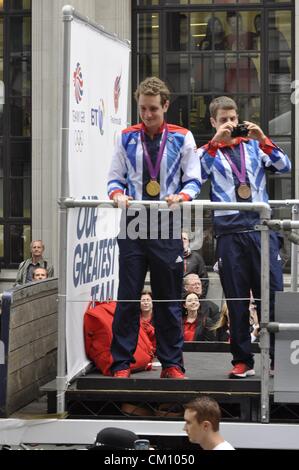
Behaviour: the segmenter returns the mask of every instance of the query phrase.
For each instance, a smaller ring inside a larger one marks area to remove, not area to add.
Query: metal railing
[[[63,414],[65,410],[65,392],[67,387],[66,356],[66,331],[65,327],[66,323],[66,270],[67,238],[67,213],[68,209],[78,207],[114,207],[113,202],[107,201],[85,200],[77,200],[70,198],[61,198],[59,202],[60,222],[60,258],[59,271],[60,275],[59,292],[59,306],[58,310],[59,320],[58,351],[57,380],[57,413]],[[191,202],[183,202],[184,205],[200,206],[206,208],[214,210],[238,210],[259,212],[261,224],[256,228],[261,230],[261,247],[263,255],[261,261],[261,292],[263,293],[261,301],[262,321],[266,325],[269,321],[269,230],[265,223],[270,220],[271,210],[268,204],[260,202],[258,203],[226,203],[195,200]],[[261,396],[264,421],[269,420],[269,334],[265,327],[261,333],[261,353],[262,373]],[[128,206],[140,206],[141,204],[145,207],[156,205],[160,207],[167,206],[166,202],[158,201],[131,201]]]
[[[261,325],[260,339],[261,359],[261,422],[269,423],[269,361],[270,333],[290,329],[295,330],[299,329],[299,324],[280,324],[269,321],[269,229],[272,228],[287,231],[299,228],[299,222],[297,218],[297,211],[293,211],[293,216],[297,220],[271,220],[271,209],[269,204],[263,203],[231,203],[213,202],[202,200],[194,200],[182,204],[193,206],[200,206],[205,209],[218,210],[237,210],[258,212],[260,216],[260,224],[254,228],[261,232]],[[60,222],[60,260],[59,271],[60,275],[59,290],[59,306],[58,310],[59,320],[58,355],[57,382],[57,413],[63,414],[65,410],[65,393],[67,388],[66,355],[66,318],[66,284],[67,222],[67,211],[72,208],[87,207],[114,207],[114,203],[110,201],[90,200],[78,200],[71,198],[61,198],[59,202]],[[156,205],[162,208],[168,207],[166,202],[160,201],[130,201],[128,206],[139,206],[148,207]],[[281,207],[286,206],[297,207],[298,201],[270,201],[272,207]],[[292,275],[292,288],[297,289],[297,271],[292,263],[293,268]]]
[[[288,238],[292,243],[291,246],[291,291],[297,292],[298,288],[298,248],[296,245],[298,244],[299,238],[298,234],[294,233],[296,234],[293,240],[289,235]],[[291,200],[287,199],[285,200],[269,200],[269,204],[271,208],[288,208],[291,210],[292,222],[296,222],[299,221],[299,200]],[[286,227],[286,221],[279,221],[284,223],[284,228],[282,225],[281,229],[289,231],[289,228]],[[294,229],[299,227],[293,227]]]

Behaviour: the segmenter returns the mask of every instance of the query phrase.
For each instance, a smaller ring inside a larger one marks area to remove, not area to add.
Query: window
[[[0,107],[0,258],[4,267],[17,267],[17,264],[29,255],[29,246],[31,238],[31,88],[31,0],[13,0],[0,3],[0,78],[5,84],[5,104]]]
[[[294,78],[294,59],[295,13],[293,0],[278,1],[268,0],[180,0],[163,0],[157,1],[135,0],[133,4],[133,65],[133,90],[145,76],[156,74],[167,82],[172,94],[172,100],[167,117],[168,121],[187,127],[193,132],[198,146],[207,142],[212,135],[208,105],[215,96],[230,95],[238,103],[240,120],[252,120],[261,126],[265,132],[284,149],[292,160],[294,125],[294,107],[291,107],[291,83]],[[294,192],[291,175],[269,176],[269,194],[271,199],[291,198]],[[134,120],[138,119],[135,101],[132,108],[135,112]],[[209,198],[205,187],[200,197]],[[212,258],[208,264],[213,265]]]

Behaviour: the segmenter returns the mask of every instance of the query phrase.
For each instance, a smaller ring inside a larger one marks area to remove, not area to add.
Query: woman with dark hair
[[[218,307],[214,304],[212,302],[206,301],[201,302],[199,296],[195,293],[188,293],[185,297],[183,305],[183,323],[184,341],[216,341],[215,332],[210,330],[219,315]]]
[[[153,310],[152,291],[144,289],[141,294],[140,305],[141,318],[140,316],[140,326],[146,333],[152,344],[155,353],[156,351],[156,341],[155,330],[153,322]]]
[[[220,19],[215,16],[211,16],[207,22],[206,35],[200,44],[200,50],[210,50],[214,48],[216,50],[224,50],[224,43],[225,33],[223,25]]]

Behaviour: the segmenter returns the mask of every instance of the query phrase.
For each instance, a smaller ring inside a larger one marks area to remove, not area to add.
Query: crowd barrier
[[[40,387],[56,377],[57,365],[57,304],[58,282],[56,278],[52,278],[40,282],[27,284],[23,286],[16,287],[9,291],[4,292],[2,298],[2,312],[0,318],[1,323],[0,342],[4,356],[0,362],[0,417],[7,417],[20,408],[40,397]]]

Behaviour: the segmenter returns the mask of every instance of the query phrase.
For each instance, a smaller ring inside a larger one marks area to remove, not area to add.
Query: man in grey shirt
[[[19,266],[15,283],[14,285],[20,285],[25,284],[33,280],[32,276],[35,269],[37,267],[45,268],[48,273],[48,277],[54,277],[54,268],[47,260],[43,258],[43,254],[45,247],[42,240],[36,240],[31,242],[30,249],[32,257],[23,261]]]

